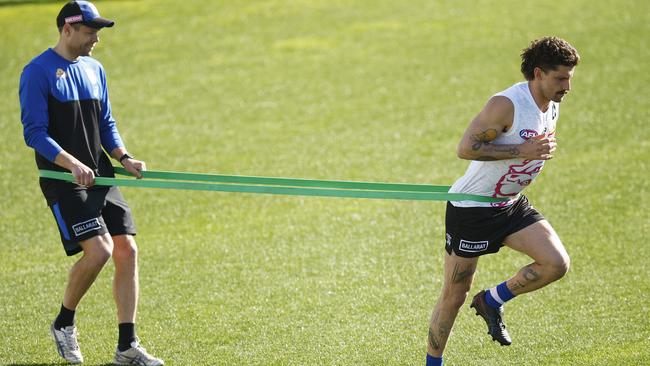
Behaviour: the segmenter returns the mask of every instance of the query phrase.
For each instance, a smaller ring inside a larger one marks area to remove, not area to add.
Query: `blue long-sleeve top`
[[[101,147],[110,153],[115,148],[124,146],[112,114],[107,88],[105,71],[98,61],[90,57],[81,57],[72,62],[65,59],[50,48],[33,59],[24,69],[20,79],[19,94],[25,143],[36,151],[36,162],[39,169],[63,170],[52,162],[63,149],[92,169],[100,176],[113,176],[111,161]]]

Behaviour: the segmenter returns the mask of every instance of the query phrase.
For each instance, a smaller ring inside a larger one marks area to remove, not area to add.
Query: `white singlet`
[[[514,203],[523,189],[530,184],[543,168],[545,160],[507,159],[508,160],[484,161],[472,161],[465,174],[454,183],[449,191],[451,193],[463,193],[495,197],[512,197],[508,201],[501,203],[487,203],[471,201],[454,201],[450,203],[456,207],[502,207]],[[501,144],[522,144],[531,137],[542,134],[554,135],[556,124],[559,114],[559,103],[551,101],[547,111],[543,112],[539,109],[533,98],[528,86],[528,82],[520,82],[494,96],[506,96],[514,104],[514,115],[511,128],[491,142],[496,145]]]

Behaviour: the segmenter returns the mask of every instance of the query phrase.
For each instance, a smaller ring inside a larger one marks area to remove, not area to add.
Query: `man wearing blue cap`
[[[77,306],[112,255],[115,266],[113,292],[117,308],[119,335],[114,362],[119,365],[135,365],[154,366],[163,365],[163,361],[150,355],[140,344],[135,332],[135,324],[138,295],[137,247],[134,238],[136,232],[130,209],[117,187],[94,186],[95,176],[114,177],[113,167],[105,151],[139,179],[146,168],[144,162],[135,159],[128,154],[112,116],[104,70],[101,64],[90,56],[99,39],[98,32],[105,27],[112,27],[115,22],[100,16],[95,6],[88,1],[71,1],[64,6],[57,17],[57,25],[60,35],[57,45],[36,57],[24,68],[20,81],[19,92],[25,143],[35,149],[35,160],[39,169],[71,172],[76,181],[72,183],[44,178],[40,178],[41,189],[55,218],[66,254],[70,256],[83,252],[82,256],[71,268],[60,311],[50,328],[59,354],[70,363],[82,363],[83,359],[78,342],[74,317]]]

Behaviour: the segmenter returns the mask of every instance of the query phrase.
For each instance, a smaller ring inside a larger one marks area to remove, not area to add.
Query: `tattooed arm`
[[[539,160],[551,159],[556,146],[554,138],[544,135],[532,138],[521,144],[491,144],[497,137],[511,128],[514,116],[514,106],[508,98],[501,96],[495,96],[490,99],[480,113],[472,120],[458,146],[457,153],[461,159],[485,161],[500,160],[516,158]]]

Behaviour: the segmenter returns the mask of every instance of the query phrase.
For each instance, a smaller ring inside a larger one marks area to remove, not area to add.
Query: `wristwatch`
[[[123,161],[123,160],[128,159],[133,159],[133,157],[127,153],[123,154],[118,160],[121,164]]]

